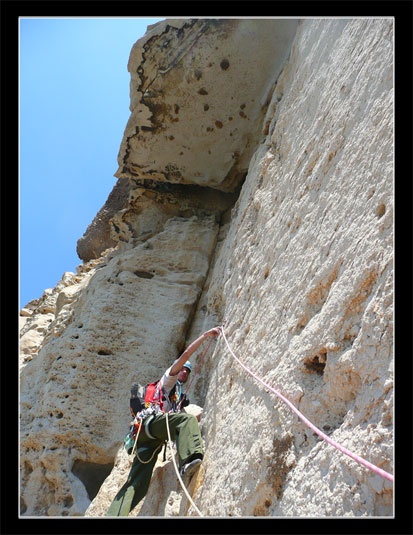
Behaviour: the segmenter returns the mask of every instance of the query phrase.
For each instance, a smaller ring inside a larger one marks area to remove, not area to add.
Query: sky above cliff
[[[19,144],[20,154],[19,197],[20,309],[32,299],[41,297],[45,289],[54,287],[66,271],[74,272],[81,262],[76,253],[77,242],[104,203],[116,182],[117,155],[129,115],[129,75],[127,68],[130,51],[134,43],[145,34],[147,26],[164,19],[157,18],[21,18],[19,30]]]

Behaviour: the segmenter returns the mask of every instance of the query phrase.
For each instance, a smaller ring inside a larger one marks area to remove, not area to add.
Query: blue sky
[[[19,47],[19,115],[20,127],[19,230],[20,309],[32,299],[40,298],[45,289],[54,287],[66,271],[74,272],[81,262],[76,253],[76,244],[106,200],[116,182],[117,156],[129,114],[129,75],[127,68],[130,50],[135,42],[144,35],[148,26],[164,18],[20,18]]]

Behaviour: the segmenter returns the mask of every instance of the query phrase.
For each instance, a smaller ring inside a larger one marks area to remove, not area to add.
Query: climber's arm
[[[169,373],[170,376],[174,376],[178,374],[183,367],[185,363],[204,341],[207,337],[212,336],[218,336],[221,332],[220,327],[215,327],[204,333],[198,338],[193,342],[187,348],[173,365]]]

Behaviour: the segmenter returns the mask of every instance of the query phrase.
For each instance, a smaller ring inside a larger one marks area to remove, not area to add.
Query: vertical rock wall
[[[368,20],[344,21],[306,21],[299,27],[288,64],[278,82],[267,114],[271,119],[267,138],[254,155],[226,237],[211,273],[207,301],[209,309],[228,322],[229,339],[236,354],[261,377],[284,393],[312,422],[338,442],[392,473],[393,325],[392,283],[393,161],[392,21]],[[196,496],[199,508],[208,515],[342,516],[392,515],[392,485],[320,440],[284,405],[251,379],[229,354],[222,340],[211,361],[205,396],[204,426],[207,446],[204,478]]]
[[[318,427],[351,450],[384,469],[393,473],[393,295],[392,234],[393,212],[393,20],[302,20],[293,41],[279,55],[289,60],[268,73],[269,87],[248,96],[263,103],[259,128],[250,131],[253,150],[240,149],[247,161],[246,177],[239,194],[212,193],[208,188],[228,190],[227,170],[212,180],[191,172],[165,189],[162,162],[156,160],[157,180],[126,173],[131,185],[128,205],[112,218],[110,225],[117,247],[64,278],[58,289],[28,307],[24,334],[27,341],[42,314],[49,314],[42,341],[27,342],[22,358],[21,403],[22,514],[29,515],[71,515],[102,516],[127,476],[130,460],[120,446],[128,421],[128,392],[133,380],[149,381],[161,373],[188,343],[205,330],[226,320],[228,341],[242,361],[267,382],[280,390]],[[388,516],[392,514],[392,485],[319,439],[286,406],[245,373],[229,353],[221,337],[204,356],[202,347],[192,359],[194,369],[204,359],[190,391],[192,400],[204,408],[200,424],[206,447],[205,459],[189,490],[197,506],[205,516]],[[180,516],[196,514],[179,488],[169,454],[164,464],[160,456],[147,497],[129,516]],[[160,49],[159,35],[190,39],[178,23],[156,25],[132,51],[130,65],[140,64],[134,55],[150,40]],[[192,33],[190,51],[212,27],[192,22],[184,30],[201,28],[198,38]],[[132,112],[120,153],[120,158],[138,111],[132,98]],[[227,52],[234,49],[231,36],[238,35],[235,24],[228,36]],[[178,64],[191,57],[188,51],[182,59],[166,46]],[[146,46],[144,64],[157,61]],[[204,183],[204,190],[190,190],[186,183]],[[214,165],[226,169],[223,155]],[[54,296],[53,311],[43,305]]]
[[[49,329],[48,338],[35,357],[25,363],[21,377],[21,413],[22,509],[28,515],[78,515],[83,513],[94,496],[89,483],[98,477],[97,464],[104,472],[114,462],[115,456],[129,423],[129,390],[132,383],[138,381],[143,384],[162,374],[183,348],[186,330],[200,294],[216,239],[217,225],[213,217],[201,219],[194,217],[186,219],[176,217],[168,220],[162,231],[135,248],[108,256],[91,270],[68,307],[68,313],[58,312]]]

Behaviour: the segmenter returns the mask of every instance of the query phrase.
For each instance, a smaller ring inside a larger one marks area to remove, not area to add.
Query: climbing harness
[[[193,501],[186,488],[179,473],[179,471],[176,464],[175,457],[174,453],[172,449],[172,442],[170,434],[168,417],[168,413],[164,413],[166,414],[166,424],[168,436],[168,443],[169,447],[176,474],[183,490],[184,490],[186,496],[195,510],[199,516],[203,517],[202,513],[200,511]]]
[[[163,401],[166,399],[159,380],[145,386],[140,393],[138,384],[133,384],[131,388],[130,409],[131,413],[134,418],[130,425],[130,430],[124,439],[125,449],[132,455],[136,452],[139,461],[144,464],[150,463],[159,447],[153,453],[150,459],[145,462],[139,456],[136,448],[138,441],[139,434],[143,426],[146,435],[153,440],[157,440],[150,431],[150,425],[156,414],[160,412],[165,413]],[[181,384],[178,380],[179,394],[176,393],[176,385],[169,396],[174,412],[180,409],[183,403],[186,399],[186,393],[182,398],[178,406],[178,400],[181,398],[182,388]],[[165,443],[163,462],[166,458],[166,440]],[[130,452],[131,444],[131,440],[133,444],[132,450]]]
[[[394,476],[357,455],[333,440],[321,431],[304,416],[290,401],[279,392],[266,383],[255,374],[246,366],[242,363],[234,353],[229,343],[225,334],[224,326],[220,326],[221,333],[230,353],[239,364],[254,378],[262,384],[290,407],[293,412],[311,429],[324,440],[360,464],[361,464],[383,477],[392,482],[394,481]]]
[[[144,386],[139,392],[139,387],[137,383],[133,384],[131,388],[130,407],[130,411],[133,417],[143,412],[147,409],[152,409],[152,412],[164,412],[163,406],[163,402],[165,399],[164,393],[160,384],[160,381],[155,381]],[[151,411],[146,411],[148,413]]]

